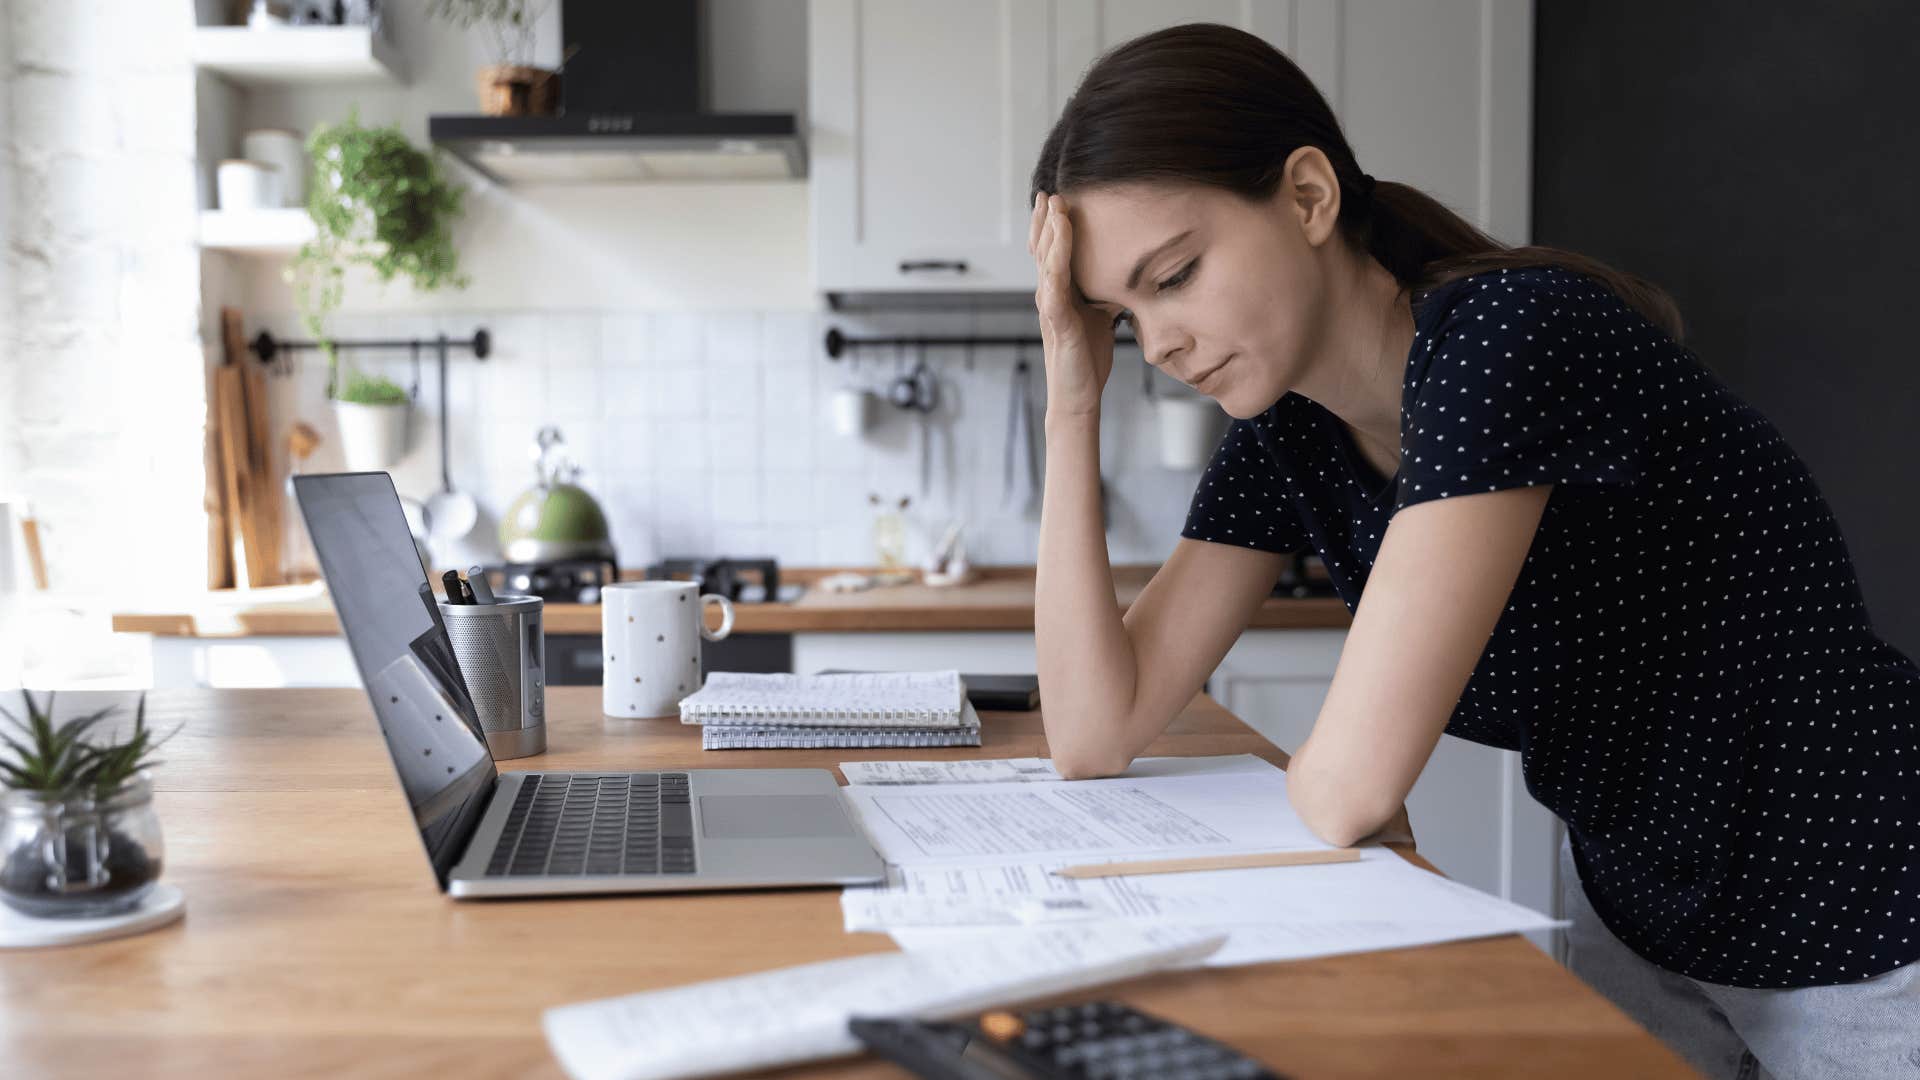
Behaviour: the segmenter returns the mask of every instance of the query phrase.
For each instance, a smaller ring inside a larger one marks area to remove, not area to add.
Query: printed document
[[[991,863],[1069,858],[1082,862],[1118,858],[1329,848],[1306,828],[1288,804],[1284,773],[1267,765],[1264,770],[1235,769],[1073,781],[852,785],[842,790],[882,858],[896,865]]]
[[[1207,966],[1225,966],[1392,948],[1550,928],[1563,923],[1415,867],[1385,848],[1371,847],[1359,862],[1078,879],[1057,877],[1042,863],[989,866],[890,868],[888,884],[844,889],[841,905],[847,931],[888,931],[902,948],[913,949],[987,938],[1033,924],[1100,919],[1216,930],[1230,934],[1226,946],[1206,959]]]
[[[862,1047],[846,1026],[854,1015],[910,1016],[931,1019],[961,1016],[993,1007],[1084,989],[1169,967],[1190,966],[1222,943],[1221,935],[1178,927],[1090,924],[1042,929],[1004,938],[1005,942],[965,940],[955,948],[864,955],[549,1009],[542,1018],[547,1040],[566,1072],[579,1080],[637,1080],[718,1075],[857,1053]]]

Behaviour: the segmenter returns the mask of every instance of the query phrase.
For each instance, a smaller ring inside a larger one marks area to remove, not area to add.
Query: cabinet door
[[[1029,178],[1041,143],[1086,68],[1101,51],[1143,33],[1182,22],[1215,21],[1244,28],[1291,52],[1297,24],[1315,25],[1293,0],[815,0],[810,5],[810,165],[815,286],[827,292],[908,291],[959,292],[1030,291],[1037,281],[1026,247]],[[1301,62],[1312,75],[1322,67]]]
[[[814,0],[810,7],[810,174],[816,287],[823,291],[953,291],[1032,290],[1036,281],[1027,245],[1027,181],[1048,126],[1053,121],[1050,47],[1053,4],[1027,0]]]
[[[1057,76],[1053,81],[1052,114],[1057,117],[1088,67],[1103,52],[1136,37],[1171,26],[1195,22],[1218,23],[1242,29],[1265,40],[1298,62],[1310,77],[1317,77],[1317,69],[1296,53],[1294,28],[1298,18],[1296,0],[1057,0],[1055,13],[1052,60]],[[1310,7],[1326,0],[1306,0]]]
[[[832,668],[903,671],[953,668],[974,673],[1029,673],[1036,670],[1034,633],[1028,631],[971,631],[963,632],[838,632],[796,633],[793,637],[792,671],[804,674]]]

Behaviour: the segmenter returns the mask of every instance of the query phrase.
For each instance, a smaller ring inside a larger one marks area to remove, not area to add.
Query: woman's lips
[[[1204,373],[1193,381],[1190,385],[1197,390],[1206,390],[1206,384],[1213,380],[1216,375],[1229,364],[1234,357],[1230,355],[1227,359],[1223,360],[1220,364]]]

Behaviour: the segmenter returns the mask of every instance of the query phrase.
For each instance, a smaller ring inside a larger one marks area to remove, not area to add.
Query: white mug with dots
[[[699,594],[699,582],[654,580],[611,583],[602,588],[603,712],[609,716],[628,718],[678,717],[681,700],[701,688],[703,677],[701,643],[727,638],[734,624],[734,608],[729,598],[718,594]],[[717,631],[706,629],[704,614],[708,603],[719,605],[722,619]]]

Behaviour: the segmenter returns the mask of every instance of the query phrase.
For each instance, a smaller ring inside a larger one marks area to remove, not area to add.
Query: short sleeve
[[[1598,281],[1563,269],[1485,272],[1467,279],[1435,326],[1406,409],[1396,510],[1434,498],[1542,484],[1629,487],[1646,472],[1662,381],[1673,377],[1670,340]]]
[[[1292,553],[1308,543],[1289,495],[1289,486],[1256,427],[1261,418],[1234,420],[1206,466],[1195,490],[1181,536],[1189,538],[1280,553]]]

